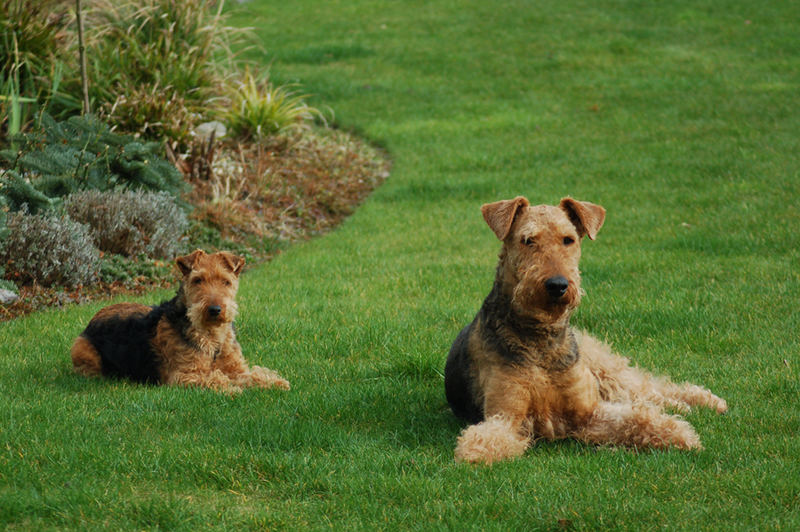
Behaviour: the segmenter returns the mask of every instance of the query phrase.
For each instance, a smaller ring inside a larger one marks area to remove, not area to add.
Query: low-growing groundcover
[[[236,6],[234,21],[256,27],[283,82],[302,80],[306,90],[336,110],[336,120],[387,146],[394,161],[392,177],[337,231],[299,245],[241,278],[238,334],[248,360],[276,369],[293,383],[289,393],[249,391],[235,398],[197,390],[145,387],[119,382],[89,381],[70,374],[68,344],[101,304],[47,311],[0,325],[0,520],[10,529],[581,529],[792,530],[800,527],[800,418],[798,377],[800,152],[798,145],[800,66],[797,2],[756,4],[731,0],[651,3],[567,2],[279,2],[252,0]],[[705,385],[730,402],[727,416],[698,411],[688,415],[706,447],[700,452],[641,452],[596,448],[571,442],[538,443],[519,460],[483,468],[453,463],[452,452],[460,427],[444,402],[442,369],[450,341],[475,312],[491,285],[499,244],[479,216],[481,203],[519,194],[550,204],[566,194],[605,205],[609,216],[596,241],[584,244],[582,268],[586,295],[572,322],[611,342],[640,366]],[[156,301],[169,295],[167,290],[139,300]]]

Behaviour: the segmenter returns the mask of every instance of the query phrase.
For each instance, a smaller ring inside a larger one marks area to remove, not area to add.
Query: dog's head
[[[593,240],[605,220],[605,209],[601,206],[568,198],[563,198],[558,206],[539,205],[531,206],[526,198],[520,196],[510,200],[505,200],[483,205],[481,209],[486,222],[503,243],[498,273],[502,288],[510,298],[515,311],[545,323],[558,321],[568,315],[579,304],[581,295],[579,265],[581,242],[584,235]]]
[[[208,254],[201,250],[197,250],[190,254],[176,259],[176,264],[182,276],[182,289],[187,309],[187,315],[190,321],[198,327],[207,328],[232,322],[237,314],[236,296],[239,276],[245,263],[245,259],[227,252]]]

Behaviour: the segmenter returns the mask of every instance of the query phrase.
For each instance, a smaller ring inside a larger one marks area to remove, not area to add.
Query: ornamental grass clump
[[[60,43],[64,40],[64,29],[68,20],[67,11],[60,0],[4,0],[0,5],[0,79],[12,74],[17,76],[21,88],[32,95],[49,86],[48,77]]]
[[[10,141],[12,137],[21,131],[32,121],[37,109],[44,108],[57,91],[64,68],[64,45],[70,37],[66,30],[69,23],[68,9],[62,0],[3,0],[0,4],[0,144]]]
[[[224,26],[225,16],[221,13],[225,1],[197,0],[97,0],[87,15],[88,46],[92,51],[88,58],[91,79],[90,92],[98,113],[125,131],[139,133],[150,138],[165,136],[180,143],[187,143],[195,121],[201,118],[212,105],[210,101],[226,75],[225,69],[234,62],[234,48],[241,49],[248,31]]]
[[[308,125],[316,118],[325,121],[319,110],[304,103],[306,96],[298,92],[290,90],[289,86],[274,86],[267,77],[257,78],[246,68],[243,77],[229,86],[230,107],[223,116],[233,135],[246,140],[257,140]]]

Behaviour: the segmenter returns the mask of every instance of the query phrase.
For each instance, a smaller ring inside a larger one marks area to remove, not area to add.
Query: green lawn
[[[68,345],[102,303],[41,313],[0,325],[0,521],[11,530],[384,529],[520,530],[559,529],[794,530],[800,528],[800,341],[800,31],[800,3],[783,0],[767,3],[726,0],[495,2],[458,0],[387,2],[360,0],[229,3],[238,24],[254,26],[267,55],[250,54],[282,82],[300,81],[316,106],[331,106],[339,125],[354,129],[387,148],[395,162],[391,178],[333,234],[296,246],[270,263],[246,272],[241,282],[238,334],[247,358],[283,373],[293,384],[291,392],[250,391],[233,398],[199,390],[160,388],[78,378],[70,372]],[[453,450],[461,425],[451,414],[444,399],[442,370],[450,342],[477,310],[492,283],[499,244],[480,216],[480,204],[520,194],[537,203],[554,203],[566,195],[602,204],[609,214],[596,242],[584,242],[582,269],[587,296],[572,322],[607,340],[642,367],[707,386],[730,403],[725,417],[701,410],[687,415],[706,446],[701,452],[637,452],[590,447],[573,442],[539,443],[518,460],[485,468],[453,463]],[[155,303],[168,292],[141,299]]]

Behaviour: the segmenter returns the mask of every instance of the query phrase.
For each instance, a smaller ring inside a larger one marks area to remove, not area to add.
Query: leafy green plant
[[[13,211],[28,203],[31,213],[50,207],[60,198],[78,190],[90,189],[109,190],[118,187],[168,192],[176,197],[186,187],[180,172],[160,155],[161,145],[155,142],[143,142],[132,137],[111,132],[106,124],[93,116],[73,117],[61,123],[44,114],[41,129],[20,137],[20,149],[0,151],[0,162],[5,162],[6,170],[0,174],[0,195],[4,195]]]
[[[233,135],[247,139],[260,139],[306,125],[316,118],[323,118],[319,110],[305,103],[306,96],[290,89],[290,86],[274,86],[267,76],[256,78],[247,67],[242,78],[230,84],[228,90],[231,104],[223,115]]]
[[[102,282],[109,283],[120,281],[124,283],[134,282],[143,278],[153,281],[166,280],[171,277],[173,262],[152,259],[144,255],[131,258],[115,254],[106,254],[101,257],[98,278]]]
[[[18,133],[34,114],[35,102],[46,104],[58,90],[63,69],[62,54],[69,33],[64,31],[69,21],[68,11],[63,0],[8,0],[0,4],[0,135],[10,137]]]
[[[8,214],[7,225],[8,232],[5,239],[0,243],[0,265],[6,269],[6,277],[21,284],[35,282],[44,286],[66,286],[71,287],[92,282],[96,277],[98,270],[99,252],[92,242],[89,232],[89,227],[64,216],[30,214],[24,211]]]
[[[143,255],[152,258],[170,258],[176,255],[185,245],[184,233],[188,225],[186,215],[169,194],[141,191],[104,191],[90,190],[71,194],[64,199],[64,209],[73,220],[90,225],[93,242],[101,251],[132,257]]]
[[[35,99],[21,96],[19,90],[19,85],[18,80],[15,76],[11,76],[10,78],[2,82],[3,85],[0,96],[0,121],[4,122],[7,136],[12,138],[20,133],[26,116],[28,115],[26,105],[37,102]]]
[[[66,35],[63,31],[69,20],[67,8],[62,0],[6,0],[0,6],[0,75],[4,78],[14,73],[18,77],[21,89],[37,88],[46,89],[50,84],[48,80],[55,57]],[[33,90],[34,95],[39,90]]]
[[[22,64],[16,63],[12,66],[12,72],[4,79],[0,79],[0,125],[5,124],[4,132],[0,127],[0,133],[4,133],[10,143],[11,149],[15,148],[14,138],[22,132],[24,125],[30,121],[37,108],[46,109],[51,99],[55,97],[59,88],[64,70],[63,63],[54,61],[49,78],[50,85],[46,95],[41,101],[36,99],[21,95],[19,74]]]

